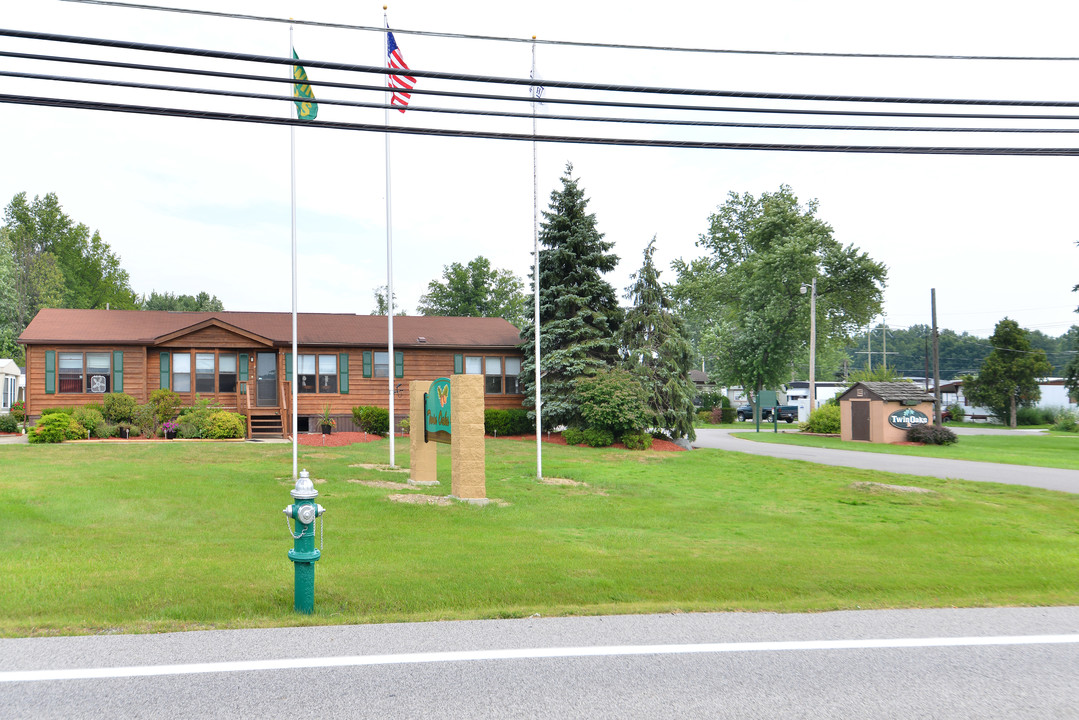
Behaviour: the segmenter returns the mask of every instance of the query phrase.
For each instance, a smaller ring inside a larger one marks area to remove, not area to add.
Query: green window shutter
[[[395,378],[403,378],[404,374],[404,360],[403,351],[395,351]]]
[[[285,358],[285,367],[286,381],[290,382],[292,381],[293,367],[293,358],[292,353],[286,353]]]
[[[55,394],[56,380],[55,376],[56,368],[56,362],[55,351],[45,351],[45,390],[46,394]]]
[[[339,392],[343,394],[349,394],[349,355],[346,353],[339,353]]]
[[[249,378],[249,355],[245,353],[241,353],[239,356],[238,373],[239,371],[239,381],[243,382],[247,382]]]
[[[363,351],[363,378],[372,378],[372,351]]]
[[[123,351],[113,351],[113,366],[112,391],[115,393],[123,393]]]
[[[463,374],[463,354],[454,354],[454,374]]]
[[[160,352],[160,389],[170,389],[170,354],[167,352]]]

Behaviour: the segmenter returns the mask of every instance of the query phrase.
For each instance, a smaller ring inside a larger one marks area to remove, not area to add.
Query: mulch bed
[[[317,447],[339,447],[357,443],[370,442],[384,439],[379,436],[361,432],[335,432],[329,435],[311,434],[298,434],[298,445]],[[674,452],[684,451],[686,449],[668,440],[654,439],[651,449],[655,451]],[[552,433],[543,437],[543,442],[556,444],[567,445],[560,433]],[[529,435],[513,436],[506,439],[535,442],[535,434]],[[615,443],[610,447],[625,449],[624,443]],[[397,438],[407,441],[409,436],[399,434]],[[486,436],[491,439],[496,439],[491,436]],[[583,444],[579,447],[588,447]]]

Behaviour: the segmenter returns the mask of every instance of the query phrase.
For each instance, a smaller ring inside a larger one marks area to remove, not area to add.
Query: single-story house
[[[19,338],[26,349],[26,400],[28,416],[35,419],[43,408],[99,403],[106,392],[125,392],[145,404],[153,391],[163,388],[175,391],[188,406],[199,396],[246,415],[250,434],[290,435],[292,382],[298,382],[297,431],[316,430],[315,419],[327,406],[340,431],[353,429],[352,406],[389,406],[390,375],[394,378],[395,422],[408,416],[408,382],[464,373],[485,375],[486,408],[520,408],[524,398],[518,380],[522,359],[518,329],[502,318],[404,316],[394,317],[394,358],[389,358],[387,317],[341,314],[299,313],[297,321],[298,358],[292,359],[292,313],[252,312],[185,312],[82,309],[41,309]]]
[[[1071,396],[1066,386],[1063,378],[1048,377],[1039,379],[1040,397],[1035,407],[1050,409],[1062,408],[1074,411],[1079,410],[1075,397]],[[973,405],[963,392],[963,380],[955,380],[941,384],[942,407],[956,404],[963,407],[967,420],[986,420],[992,416],[992,412],[990,408]]]
[[[13,404],[22,398],[20,390],[23,386],[23,377],[21,369],[13,359],[0,359],[0,414],[7,414]]]
[[[815,404],[813,408],[809,408],[809,381],[792,381],[785,386],[785,404],[798,406],[798,421],[803,422],[808,421],[811,412],[820,407],[847,387],[846,383],[830,381],[819,381],[815,383],[814,392]]]

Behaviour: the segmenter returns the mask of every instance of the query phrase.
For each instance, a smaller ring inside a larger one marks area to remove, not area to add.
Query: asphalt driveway
[[[730,433],[749,431],[749,426],[745,429],[699,429],[693,447],[714,449],[805,461],[820,464],[934,477],[1022,485],[1079,494],[1079,471],[1062,469],[898,455],[763,443],[732,437]],[[1030,432],[996,430],[996,432]]]

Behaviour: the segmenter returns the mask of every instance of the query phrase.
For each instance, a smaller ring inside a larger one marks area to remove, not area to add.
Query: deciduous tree
[[[523,282],[509,270],[492,268],[489,260],[481,255],[465,265],[455,262],[443,268],[443,279],[429,281],[427,293],[420,298],[418,312],[423,315],[479,317],[502,317],[517,327],[521,326],[525,320],[526,308]]]
[[[1008,418],[1009,425],[1014,429],[1017,425],[1017,408],[1034,405],[1040,397],[1039,378],[1049,375],[1052,369],[1043,350],[1033,348],[1026,330],[1020,327],[1016,321],[1005,318],[996,324],[994,333],[989,340],[993,348],[976,376],[963,376],[963,394],[972,403],[990,408],[994,415],[1001,420]]]

